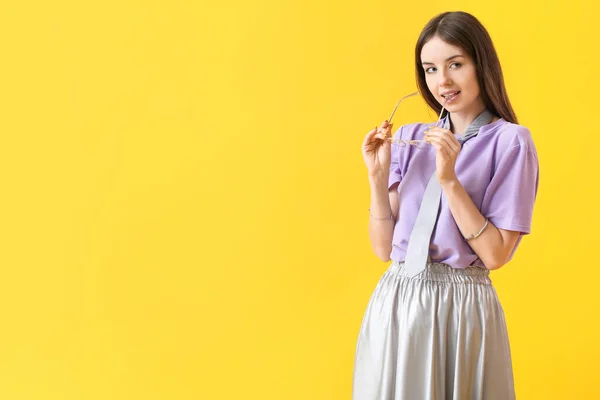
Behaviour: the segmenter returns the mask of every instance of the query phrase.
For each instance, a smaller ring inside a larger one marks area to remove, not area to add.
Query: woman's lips
[[[454,101],[460,93],[460,91],[459,91],[454,94],[450,96],[442,96],[446,103],[449,103]]]

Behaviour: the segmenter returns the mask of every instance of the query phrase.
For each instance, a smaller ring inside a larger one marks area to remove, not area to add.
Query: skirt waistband
[[[424,270],[412,279],[416,279],[429,281],[455,283],[465,283],[491,285],[492,282],[489,276],[489,270],[484,268],[471,266],[463,269],[453,268],[449,264],[434,262],[427,262]],[[393,261],[388,270],[391,274],[407,277],[404,261]]]

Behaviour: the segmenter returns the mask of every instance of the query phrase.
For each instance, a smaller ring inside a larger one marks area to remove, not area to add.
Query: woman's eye
[[[454,62],[450,64],[450,68],[455,69],[459,68],[463,65],[462,64],[458,62]],[[436,71],[436,68],[434,67],[430,67],[426,69],[425,68],[425,72],[429,74],[430,74]]]

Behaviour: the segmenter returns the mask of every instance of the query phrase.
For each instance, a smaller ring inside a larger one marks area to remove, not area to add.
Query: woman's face
[[[424,44],[421,53],[421,60],[428,88],[439,103],[443,105],[450,113],[480,113],[483,109],[483,103],[479,95],[480,91],[477,79],[475,65],[471,57],[462,49],[452,45],[435,36]]]

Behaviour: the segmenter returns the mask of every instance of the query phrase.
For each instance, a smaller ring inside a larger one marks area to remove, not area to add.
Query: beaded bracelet
[[[476,238],[480,236],[483,232],[487,226],[489,221],[488,220],[486,217],[485,223],[479,232],[475,234],[471,234],[469,237],[465,237],[465,241],[468,241]]]
[[[375,218],[371,213],[369,207],[369,213],[371,218],[375,220],[394,220],[394,216],[392,211],[390,214],[390,216],[383,218]]]

